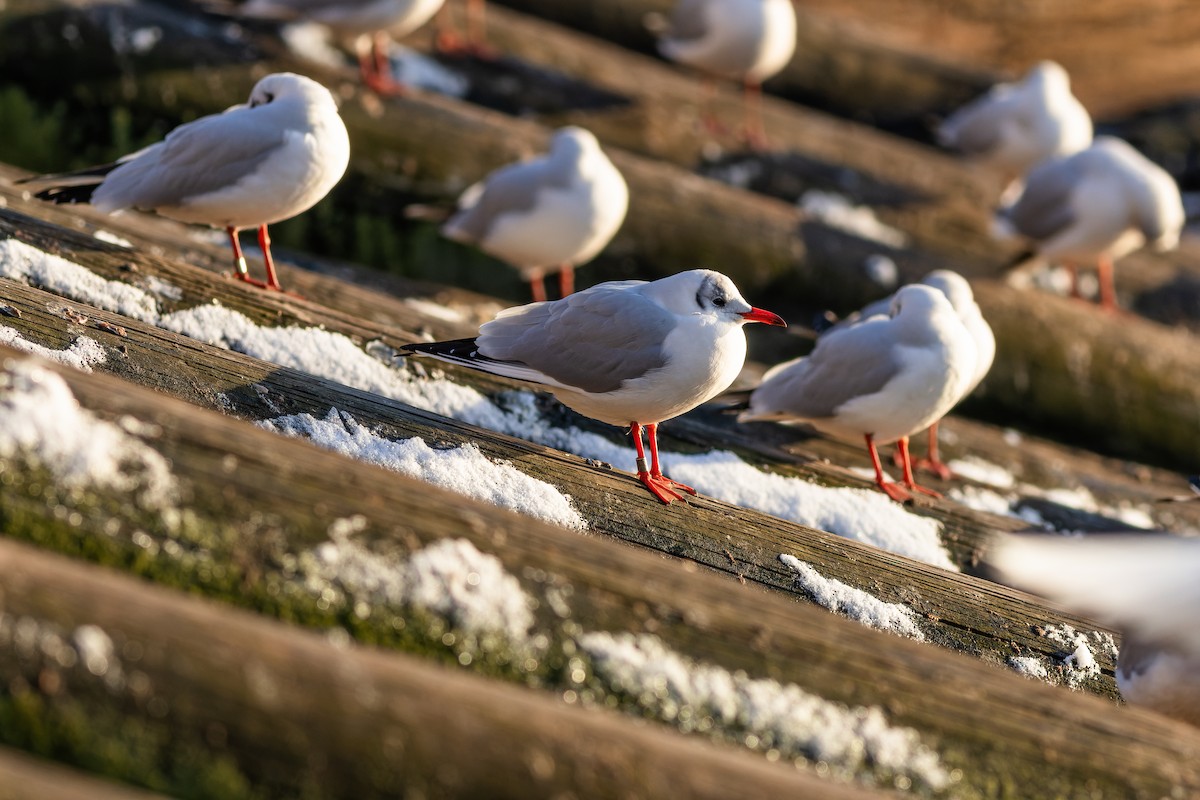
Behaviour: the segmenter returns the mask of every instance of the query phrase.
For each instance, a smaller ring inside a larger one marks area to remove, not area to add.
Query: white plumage
[[[560,271],[564,295],[570,292],[573,268],[594,258],[616,234],[624,220],[628,205],[628,188],[620,172],[605,155],[594,135],[582,128],[571,126],[555,131],[547,155],[500,168],[466,190],[459,200],[459,210],[440,229],[447,238],[473,245],[520,270],[524,278],[530,281],[535,299],[545,299],[542,277],[546,272]]]

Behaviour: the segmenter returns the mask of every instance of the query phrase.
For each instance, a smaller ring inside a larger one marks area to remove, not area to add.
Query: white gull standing
[[[971,159],[999,169],[1011,186],[1010,192],[1019,190],[1019,179],[1044,160],[1077,152],[1089,146],[1093,136],[1093,125],[1089,114],[1072,93],[1068,74],[1058,63],[1043,60],[1035,65],[1020,82],[995,86],[988,93],[958,110],[939,126],[937,136],[942,145],[962,152]]]
[[[237,14],[250,17],[288,21],[306,21],[318,23],[328,28],[339,38],[352,40],[364,83],[375,92],[386,95],[402,94],[405,88],[393,79],[387,56],[389,37],[401,38],[422,26],[442,7],[444,0],[250,0],[237,8]]]
[[[903,503],[914,491],[938,497],[937,493],[914,483],[908,449],[908,437],[934,423],[960,400],[975,374],[976,344],[945,295],[932,287],[916,284],[903,287],[893,296],[889,316],[875,316],[821,336],[810,355],[778,365],[767,372],[761,385],[751,393],[748,409],[739,416],[739,421],[807,422],[820,432],[846,441],[865,439],[879,487],[892,498]],[[875,445],[898,441],[905,487],[885,480]]]
[[[1200,726],[1200,540],[1167,535],[1100,535],[1073,537],[1014,535],[998,536],[985,560],[1003,582],[1035,593],[1123,631],[1116,672],[1117,685],[1126,701]]]
[[[956,272],[942,269],[932,271],[920,280],[920,284],[934,287],[945,294],[976,345],[976,357],[974,374],[959,399],[963,399],[976,389],[990,370],[995,358],[996,342],[994,334],[976,302],[969,282]],[[938,446],[938,431],[939,421],[935,421],[929,428],[927,457],[913,461],[914,470],[926,469],[945,481],[954,476],[949,467],[940,460]],[[887,314],[894,295],[865,306],[857,315],[848,318],[833,330],[839,329],[842,324],[854,324],[863,319]]]
[[[1097,263],[1101,305],[1110,311],[1116,308],[1113,268],[1114,260],[1147,244],[1160,251],[1176,247],[1186,218],[1180,192],[1170,175],[1121,139],[1099,136],[1089,148],[1073,155],[1047,161],[1030,172],[1018,200],[997,213],[995,224],[997,235],[1024,237],[1041,260],[1064,260],[1073,271],[1079,263]]]
[[[40,190],[37,197],[57,202],[88,202],[105,213],[131,208],[153,211],[175,220],[226,229],[230,238],[235,260],[235,278],[266,288],[280,290],[271,254],[267,226],[297,215],[319,202],[345,174],[349,159],[349,138],[330,91],[309,78],[289,73],[268,74],[255,85],[246,104],[184,124],[170,132],[164,140],[111,163],[77,172],[40,176],[24,180]],[[237,231],[256,227],[267,273],[266,284],[249,278]]]
[[[459,210],[440,228],[444,237],[471,245],[517,268],[530,284],[534,301],[546,300],[543,278],[546,272],[559,271],[561,295],[569,295],[574,287],[573,268],[594,258],[617,232],[625,218],[629,198],[627,186],[621,174],[604,153],[594,135],[582,128],[570,126],[555,131],[547,155],[502,167],[467,189],[458,200]]]
[[[652,282],[622,281],[599,284],[560,300],[509,308],[481,327],[477,338],[406,346],[408,352],[539,385],[580,414],[613,425],[630,428],[637,452],[637,478],[664,504],[696,490],[665,477],[660,468],[656,436],[658,424],[682,414],[720,394],[738,375],[745,361],[746,341],[742,326],[749,321],[785,326],[779,315],[750,306],[727,276],[708,270],[691,270]],[[646,462],[640,429],[645,426],[652,461]]]
[[[710,76],[739,80],[743,85],[744,111],[744,134],[750,145],[762,147],[767,144],[761,116],[761,83],[786,67],[794,52],[796,43],[796,17],[791,0],[679,0],[667,20],[651,17],[650,26],[659,35],[658,50],[665,58],[694,68]],[[705,112],[706,124],[714,125]],[[714,90],[710,77],[708,94]]]

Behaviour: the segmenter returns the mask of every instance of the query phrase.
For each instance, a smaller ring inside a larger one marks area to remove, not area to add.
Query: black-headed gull
[[[958,110],[940,125],[937,132],[940,144],[959,151],[972,159],[999,169],[1009,183],[1015,182],[1044,160],[1077,152],[1087,147],[1092,142],[1093,126],[1090,115],[1072,93],[1068,74],[1058,63],[1044,60],[1035,65],[1020,82],[995,86],[988,93]]]
[[[976,345],[976,358],[974,375],[965,388],[960,401],[977,388],[989,371],[995,359],[996,343],[994,333],[984,318],[968,281],[956,272],[945,269],[932,271],[920,280],[920,284],[934,287],[946,295]],[[938,424],[936,420],[929,428],[928,449],[927,457],[913,461],[913,470],[926,469],[945,481],[954,476],[949,467],[940,460],[938,446]],[[864,307],[855,317],[847,318],[850,324],[875,316],[888,314],[893,295]]]
[[[535,303],[505,310],[481,327],[478,338],[405,346],[405,351],[540,385],[580,414],[613,425],[630,427],[637,451],[637,478],[664,504],[695,491],[662,475],[656,437],[658,424],[682,414],[720,394],[740,374],[747,350],[742,326],[749,321],[784,326],[781,317],[748,304],[728,277],[709,270],[691,270],[652,282],[622,281],[599,284],[560,300]],[[645,426],[652,461],[646,462],[640,431]]]
[[[1041,259],[1066,261],[1073,270],[1080,263],[1097,263],[1101,305],[1110,310],[1117,308],[1112,272],[1114,260],[1147,244],[1161,251],[1176,247],[1186,217],[1178,187],[1170,175],[1127,143],[1114,137],[1098,137],[1086,151],[1044,162],[1028,174],[1023,191],[1014,203],[996,213],[996,234],[1027,239]]]
[[[651,26],[658,34],[658,50],[665,58],[695,68],[706,75],[737,80],[743,83],[744,111],[744,135],[752,146],[762,147],[767,144],[761,116],[761,83],[784,68],[794,53],[796,42],[796,17],[791,0],[679,0],[667,20],[651,19]],[[705,110],[706,124],[713,126]]]
[[[984,560],[1003,582],[1028,590],[1123,631],[1115,679],[1123,697],[1132,704],[1144,706],[1200,726],[1200,539],[1153,534],[1133,536],[1103,535],[1072,537],[1009,535],[998,537]]]
[[[889,316],[875,316],[821,336],[810,355],[778,365],[767,372],[761,385],[751,393],[748,409],[739,416],[739,421],[807,422],[821,432],[843,440],[865,439],[879,487],[896,501],[908,500],[912,490],[938,497],[937,493],[914,483],[908,449],[908,437],[937,421],[960,400],[975,375],[976,344],[945,295],[932,287],[916,284],[903,287],[893,296]],[[885,480],[875,445],[898,441],[904,472],[904,487]]]
[[[88,202],[107,214],[130,208],[152,211],[182,222],[203,224],[227,230],[234,253],[236,278],[267,288],[280,290],[271,254],[267,226],[297,215],[320,201],[342,177],[349,163],[349,138],[330,91],[309,78],[289,73],[276,73],[259,80],[246,103],[183,125],[171,131],[164,140],[109,164],[76,172],[36,177],[24,180],[41,189],[36,196],[56,202]],[[267,273],[266,284],[249,278],[237,231],[256,227]]]
[[[458,200],[458,210],[440,229],[447,238],[472,245],[518,269],[529,283],[535,301],[545,300],[544,273],[558,270],[563,297],[573,290],[573,268],[594,258],[620,229],[628,207],[628,188],[621,174],[604,153],[594,135],[582,128],[570,126],[555,131],[546,155],[502,167],[467,189]]]
[[[339,38],[352,40],[364,83],[379,94],[389,95],[402,94],[405,88],[393,79],[386,53],[389,37],[400,38],[424,25],[443,5],[444,0],[249,0],[238,8],[237,13],[244,16],[267,19],[316,22],[328,28]]]

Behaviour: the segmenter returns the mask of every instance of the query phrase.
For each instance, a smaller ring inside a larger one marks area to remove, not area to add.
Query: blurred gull
[[[824,434],[850,441],[864,437],[874,467],[877,485],[893,499],[903,502],[911,497],[911,490],[937,497],[937,493],[914,483],[908,451],[908,436],[932,425],[959,401],[975,376],[976,344],[944,294],[931,287],[916,284],[903,287],[893,296],[888,316],[875,316],[822,335],[810,355],[778,365],[765,373],[763,382],[750,396],[748,409],[739,416],[739,421],[771,420],[808,423]],[[904,487],[885,480],[875,446],[897,440],[904,470]]]
[[[1003,582],[1028,590],[1124,632],[1115,675],[1123,698],[1133,703],[1200,726],[1200,540],[1166,535],[1058,537],[1005,535],[996,540],[986,559]]]
[[[668,19],[652,15],[646,22],[659,37],[658,50],[665,58],[694,68],[710,76],[734,79],[742,82],[744,91],[744,135],[752,146],[765,147],[766,138],[761,115],[761,83],[785,68],[794,53],[796,41],[796,19],[791,0],[679,0]],[[706,125],[715,126],[705,111]],[[709,78],[708,94],[716,90]]]
[[[957,273],[950,270],[935,270],[926,275],[919,283],[938,289],[947,297],[977,348],[974,373],[959,399],[963,399],[977,388],[989,371],[994,361],[996,346],[995,336],[974,299],[973,292],[968,281]],[[949,467],[940,460],[938,450],[938,420],[929,427],[928,456],[913,462],[913,469],[926,469],[945,481],[954,476]],[[895,294],[869,305],[840,325],[850,324],[879,315],[886,315]]]
[[[343,176],[349,161],[349,137],[329,91],[311,79],[288,72],[265,76],[253,89],[248,102],[177,127],[162,141],[109,164],[75,172],[28,178],[39,198],[61,203],[88,202],[107,214],[129,208],[153,211],[175,220],[226,229],[233,248],[237,278],[264,288],[279,290],[266,226],[298,215],[320,201]],[[256,227],[268,277],[265,284],[249,278],[237,231]]]
[[[728,277],[710,270],[692,270],[652,282],[626,281],[602,283],[558,301],[534,303],[506,310],[481,327],[478,338],[407,346],[403,349],[505,377],[532,382],[552,392],[561,402],[585,416],[622,427],[629,426],[637,450],[637,478],[664,504],[684,497],[680,492],[695,494],[695,490],[665,477],[660,468],[656,436],[658,424],[688,411],[724,391],[738,375],[745,361],[746,342],[742,327],[748,321],[784,326],[781,317],[749,305]],[[642,442],[641,427],[645,426],[651,460],[647,466]]]
[[[393,79],[387,56],[389,37],[400,38],[424,25],[443,5],[444,0],[250,0],[238,8],[237,13],[245,16],[268,19],[315,22],[327,27],[340,39],[352,39],[364,83],[379,94],[391,95],[403,93],[403,86]]]
[[[1171,176],[1124,141],[1111,137],[1099,137],[1088,150],[1045,162],[1029,173],[1024,189],[1015,203],[998,211],[995,223],[997,235],[1022,237],[1030,243],[1038,257],[1047,261],[1064,260],[1074,270],[1078,262],[1095,262],[1098,266],[1101,305],[1110,311],[1116,308],[1112,262],[1148,243],[1159,251],[1176,247],[1185,219],[1180,191]]]
[[[595,137],[585,129],[569,126],[554,132],[547,155],[502,167],[466,190],[459,199],[459,209],[440,229],[447,238],[473,245],[518,269],[530,284],[534,300],[546,300],[543,276],[548,271],[559,271],[562,296],[570,294],[574,287],[573,268],[594,258],[614,236],[624,220],[628,203],[628,190],[622,175],[602,151]],[[413,215],[422,216],[425,210],[417,208]]]
[[[942,145],[962,152],[972,159],[999,169],[1011,185],[1044,160],[1077,152],[1087,147],[1092,141],[1093,125],[1089,114],[1071,92],[1069,78],[1065,70],[1055,62],[1043,61],[1035,65],[1019,83],[996,85],[985,95],[960,109],[942,123],[937,133]],[[1019,182],[1010,189],[1019,190]]]

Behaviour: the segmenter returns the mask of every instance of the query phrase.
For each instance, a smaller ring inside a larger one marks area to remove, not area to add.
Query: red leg
[[[672,489],[679,489],[693,495],[697,493],[695,489],[687,485],[678,482],[664,476],[660,468],[657,441],[657,423],[645,425],[651,453],[651,477],[661,484],[665,484]]]
[[[381,31],[372,34],[369,50],[360,49],[359,54],[360,70],[364,84],[375,93],[387,97],[401,96],[407,93],[406,87],[392,78],[391,67],[387,54],[387,50],[390,40],[386,32]]]
[[[641,426],[636,422],[631,422],[630,431],[634,441],[637,454],[637,476],[640,482],[659,500],[665,504],[669,504],[674,500],[684,500],[683,496],[673,490],[660,475],[656,477],[654,473],[657,469],[657,447],[654,434],[650,435],[652,457],[655,465],[654,471],[648,470],[642,441]]]
[[[865,439],[868,450],[876,475],[876,482],[880,489],[897,502],[905,502],[911,498],[909,492],[896,483],[885,480],[881,464],[872,434],[866,434]]]
[[[234,264],[235,268],[234,277],[239,280],[257,286],[261,288],[265,288],[266,284],[249,277],[247,263],[241,247],[237,229],[233,227],[227,227],[226,231],[229,236],[234,256]]]
[[[527,279],[530,285],[531,295],[534,302],[543,302],[547,300],[547,296],[544,281],[544,276],[542,272],[537,271],[527,273]]]
[[[766,135],[762,117],[762,101],[761,84],[757,82],[745,81],[743,88],[743,138],[748,146],[755,151],[764,151],[770,146]]]
[[[267,275],[267,281],[264,287],[272,290],[281,291],[281,286],[278,280],[270,249],[271,242],[269,236],[266,225],[261,225],[258,229],[258,239],[260,247],[263,253],[263,257]]]
[[[711,78],[705,77],[703,83],[702,95],[699,116],[703,129],[707,135],[714,137],[723,135],[729,131],[720,121],[712,109],[715,98],[718,90],[716,82]]]
[[[917,485],[914,479],[908,445],[908,437],[903,437],[898,441],[897,445],[902,457],[904,464],[903,480],[905,485],[909,490],[935,497],[943,497],[939,492]]]
[[[1106,255],[1101,257],[1098,262],[1098,278],[1100,302],[1100,306],[1107,311],[1117,311],[1117,307],[1113,274],[1113,263],[1111,257]]]
[[[467,32],[465,38],[457,32],[449,21],[450,15],[448,4],[437,13],[436,22],[435,47],[437,51],[449,55],[467,55],[486,60],[491,60],[497,57],[497,52],[486,44],[485,5],[484,0],[467,0],[466,25]]]
[[[1069,271],[1071,282],[1070,297],[1080,300],[1082,296],[1080,288],[1078,268],[1074,263],[1068,263],[1063,266]]]
[[[560,270],[559,275],[559,280],[561,296],[566,297],[570,295],[574,292],[574,281],[573,266],[569,264],[564,264]]]
[[[953,471],[939,458],[938,435],[938,423],[934,422],[929,429],[928,446],[928,457],[916,459],[912,464],[915,471],[927,471],[942,480],[949,480],[955,477]]]

